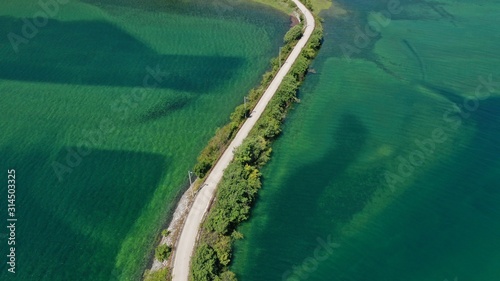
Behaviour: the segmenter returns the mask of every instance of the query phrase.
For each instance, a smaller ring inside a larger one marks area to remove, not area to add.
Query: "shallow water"
[[[360,1],[337,1],[337,11],[324,11],[325,43],[313,66],[317,73],[309,75],[301,90],[301,101],[287,118],[283,136],[274,144],[272,160],[265,168],[263,187],[249,222],[239,228],[246,238],[237,244],[232,268],[241,280],[384,280],[497,280],[500,275],[498,264],[500,248],[500,189],[498,177],[500,170],[500,84],[499,61],[500,38],[495,28],[499,22],[496,12],[500,7],[497,1],[438,1],[401,1],[401,11],[379,29],[380,33],[363,41],[355,36],[381,12],[389,10],[385,1]],[[349,55],[345,50],[349,45],[357,50]],[[478,87],[480,99],[473,98]],[[454,106],[454,102],[462,109],[459,113]],[[491,78],[490,91],[485,86]],[[339,12],[342,7],[346,14]]]
[[[238,4],[223,10],[213,3],[193,2],[188,6],[174,1],[81,1],[59,6],[57,14],[26,43],[20,43],[16,54],[6,36],[11,32],[22,35],[23,17],[31,21],[40,9],[34,1],[12,1],[0,4],[0,31],[2,35],[0,51],[0,167],[5,183],[7,169],[15,169],[17,177],[16,280],[136,280],[142,274],[157,237],[177,197],[186,186],[188,169],[192,168],[200,151],[218,127],[226,123],[230,113],[251,87],[255,86],[268,66],[269,59],[276,54],[289,24],[287,16],[261,6]],[[0,280],[12,279],[5,262],[0,262]],[[1,207],[7,200],[7,185],[1,184],[0,189]],[[1,238],[0,256],[7,256],[6,240]],[[3,208],[1,220],[8,218]]]

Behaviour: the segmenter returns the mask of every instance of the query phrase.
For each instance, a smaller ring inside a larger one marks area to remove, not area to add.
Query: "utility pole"
[[[188,175],[190,184],[191,187],[193,183],[192,178],[192,174],[193,172],[192,171],[188,171]]]
[[[192,173],[193,173],[192,171],[188,171],[188,174],[190,185],[188,189],[191,189],[190,195],[191,193],[191,198],[195,197],[194,196],[194,191],[192,177]]]

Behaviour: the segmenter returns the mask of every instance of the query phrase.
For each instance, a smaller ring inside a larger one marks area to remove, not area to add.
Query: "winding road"
[[[297,0],[292,0],[296,5],[305,17],[306,25],[302,38],[298,42],[285,62],[263,95],[254,109],[250,118],[247,119],[229,146],[218,161],[206,179],[202,187],[196,196],[193,204],[184,223],[183,228],[175,249],[172,273],[173,281],[188,281],[190,269],[190,262],[197,239],[198,234],[200,227],[205,215],[208,211],[211,202],[214,198],[217,186],[221,179],[224,171],[233,158],[233,149],[241,145],[262,114],[267,105],[278,89],[282,81],[308,41],[315,27],[315,21],[312,14],[302,3]]]

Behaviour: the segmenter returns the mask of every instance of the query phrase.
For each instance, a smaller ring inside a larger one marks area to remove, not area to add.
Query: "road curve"
[[[216,188],[222,177],[224,171],[233,158],[233,149],[241,145],[262,114],[267,105],[276,92],[285,76],[286,75],[306,44],[315,28],[315,21],[312,14],[302,3],[297,0],[292,0],[300,10],[305,17],[306,25],[302,38],[299,40],[289,56],[255,107],[251,117],[247,119],[233,140],[214,167],[206,179],[203,186],[196,196],[193,204],[186,219],[180,236],[176,246],[172,273],[173,281],[188,281],[190,269],[190,262],[202,221],[209,208],[210,204],[214,197],[216,192]]]

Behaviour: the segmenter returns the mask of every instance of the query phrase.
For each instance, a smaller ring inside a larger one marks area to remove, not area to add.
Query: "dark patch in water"
[[[295,207],[296,201],[281,200],[276,202],[275,209],[287,210],[287,218],[283,218],[278,214],[272,214],[271,218],[274,229],[278,231],[275,235],[283,235],[283,231],[290,229],[294,225],[311,225],[312,220],[323,219],[327,217],[340,223],[347,220],[364,206],[365,202],[376,188],[380,180],[360,183],[356,186],[342,184],[348,176],[346,172],[352,163],[356,161],[364,149],[369,133],[364,124],[354,114],[344,114],[340,119],[336,130],[331,135],[331,142],[335,144],[318,160],[304,165],[298,164],[293,170],[287,173],[289,177],[283,181],[283,185],[287,186],[287,194],[295,193],[299,194],[308,193],[308,204]],[[323,209],[318,209],[317,203],[326,188],[329,188],[328,205],[335,206],[333,217],[331,213],[325,214]],[[318,167],[327,172],[318,173]],[[304,217],[304,209],[309,213]],[[287,231],[287,235],[294,235],[293,233]],[[365,174],[365,179],[369,179]],[[265,179],[263,185],[266,186]],[[285,249],[287,245],[282,245]]]
[[[272,239],[271,252],[266,249],[261,251],[252,251],[256,260],[269,260],[269,254],[276,254],[275,249],[287,249],[286,263],[292,265],[300,265],[304,260],[304,251],[309,252],[305,245],[310,241],[315,241],[319,237],[323,238],[329,233],[335,241],[338,237],[337,232],[344,223],[348,221],[365,206],[379,186],[380,176],[384,173],[378,168],[362,171],[355,169],[351,169],[366,148],[366,144],[370,133],[358,116],[348,113],[341,116],[339,120],[331,120],[338,124],[335,130],[331,131],[328,149],[318,160],[302,164],[298,161],[292,169],[286,172],[286,178],[280,180],[280,185],[284,186],[286,191],[279,195],[281,199],[272,201],[272,205],[266,213],[266,221],[257,227],[266,230],[265,234],[257,231],[253,239],[264,239],[268,237],[287,237],[287,239]],[[250,273],[255,277],[251,280],[281,280],[283,271],[271,276],[267,276],[263,278],[257,273]],[[269,188],[266,183],[268,179],[264,177],[263,186]],[[303,241],[298,245],[290,246],[295,241]],[[328,233],[321,227],[328,224]],[[297,231],[297,226],[305,226],[301,231]],[[267,245],[266,241],[258,246]],[[309,251],[314,251],[314,244]]]
[[[20,44],[17,55],[11,48],[5,50],[0,63],[0,79],[68,84],[145,87],[144,81],[147,76],[154,78],[147,81],[150,85],[158,82],[154,87],[201,93],[212,90],[231,78],[244,63],[244,59],[239,57],[213,56],[167,55],[160,54],[155,51],[123,30],[107,22],[97,21],[78,21],[66,22],[51,20],[47,26],[40,30],[38,34],[26,44]],[[0,34],[8,34],[15,31],[19,33],[24,23],[20,19],[9,17],[0,17]]]
[[[37,280],[120,280],[114,271],[116,256],[119,252],[125,239],[136,222],[143,209],[149,202],[167,170],[168,161],[163,155],[125,151],[91,149],[89,154],[78,160],[75,155],[69,157],[72,164],[67,163],[68,151],[79,151],[76,147],[62,148],[57,155],[51,157],[51,152],[41,149],[23,152],[12,150],[0,149],[0,167],[4,172],[8,169],[16,169],[18,187],[16,197],[19,207],[17,214],[22,220],[17,231],[19,241],[24,241],[17,249],[16,254],[26,267],[16,273],[18,280],[33,280],[33,276],[37,276]],[[64,174],[63,181],[59,181],[51,165],[55,160],[72,171]],[[9,280],[7,270],[1,270],[0,280]],[[6,185],[0,185],[0,193],[7,194]],[[46,260],[41,257],[51,257]]]
[[[250,1],[232,0],[151,0],[146,1],[126,0],[83,0],[82,2],[97,6],[102,9],[110,13],[116,12],[116,7],[123,7],[157,13],[166,12],[169,14],[179,14],[200,17],[234,19],[242,20],[259,26],[259,28],[269,29],[273,29],[276,22],[281,21],[285,28],[289,23],[288,17],[281,12],[264,4],[254,3]],[[268,15],[265,17],[261,16],[264,12]]]
[[[376,0],[372,1],[360,0],[338,0],[337,3],[349,13],[334,17],[324,14],[325,20],[324,26],[325,32],[325,43],[319,55],[327,54],[329,56],[333,56],[341,58],[358,59],[362,59],[373,62],[384,71],[400,80],[405,79],[384,65],[384,61],[379,58],[373,51],[375,44],[382,38],[380,34],[373,36],[367,36],[366,28],[369,26],[368,17],[370,13],[384,11],[384,14],[388,14],[388,0]],[[391,22],[388,24],[397,24],[397,20],[424,20],[433,18],[428,15],[418,14],[412,14],[410,9],[405,8],[420,3],[423,9],[433,13],[433,11],[439,12],[444,18],[454,21],[454,16],[447,12],[444,8],[437,4],[428,2],[421,0],[416,1],[412,0],[400,0],[400,4],[402,11],[398,14],[391,14]],[[415,49],[409,42],[403,42],[416,57],[420,64],[422,71],[422,77],[426,78],[425,65]],[[368,40],[360,39],[363,35],[368,37]],[[356,44],[357,41],[364,44]]]
[[[456,93],[449,89],[447,89],[442,86],[440,86],[428,83],[422,83],[421,85],[425,87],[439,95],[440,95],[448,100],[453,103],[459,104],[463,103],[464,98],[459,94]]]
[[[162,118],[166,116],[175,111],[179,110],[188,105],[192,98],[185,96],[179,96],[181,97],[170,98],[166,98],[161,101],[153,106],[140,116],[138,118],[138,122],[144,123],[157,120]]]

